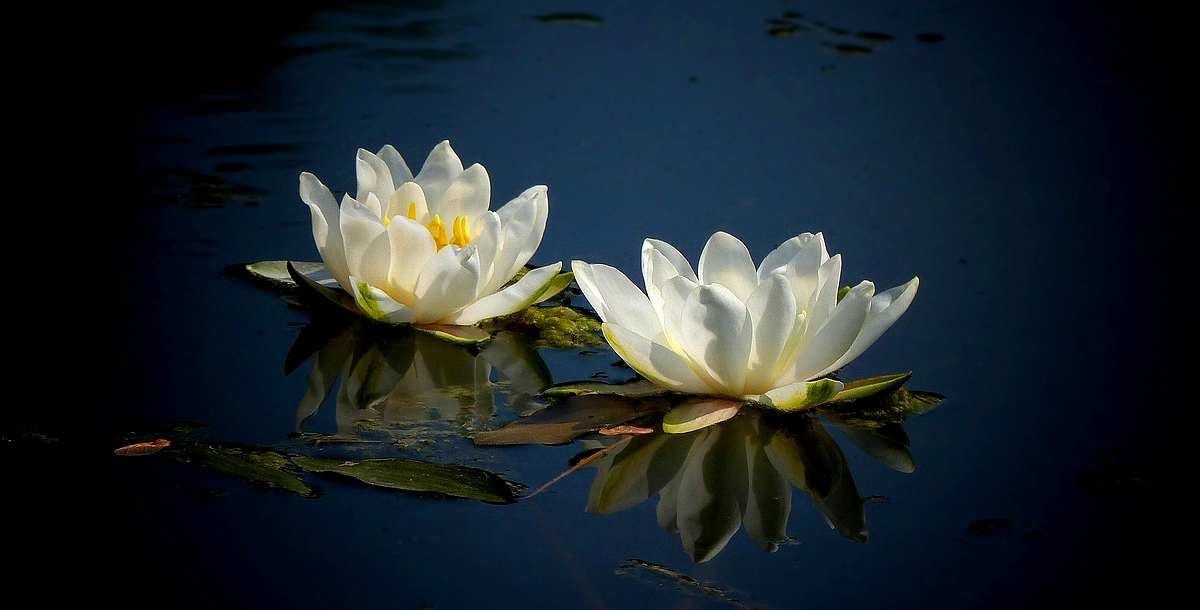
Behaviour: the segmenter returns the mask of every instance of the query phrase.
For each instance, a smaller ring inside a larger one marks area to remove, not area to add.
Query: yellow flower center
[[[454,245],[458,247],[464,247],[472,241],[468,227],[468,220],[466,216],[457,216],[453,221],[450,234],[449,235],[439,215],[435,215],[432,221],[426,226],[435,242],[438,251],[448,245]],[[407,217],[412,220],[416,220],[417,214],[417,207],[415,202],[411,202],[409,208]],[[385,227],[389,223],[390,219],[384,219]]]

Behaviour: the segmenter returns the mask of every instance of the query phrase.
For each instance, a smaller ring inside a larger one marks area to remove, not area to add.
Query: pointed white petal
[[[698,267],[698,278],[700,284],[720,284],[729,290],[744,303],[758,284],[758,274],[747,248],[739,239],[725,232],[717,232],[708,241],[701,255]]]
[[[436,253],[423,268],[416,284],[416,322],[423,324],[438,322],[475,301],[479,270],[479,262],[477,249],[469,245],[461,249],[454,246],[446,246]]]
[[[395,190],[391,172],[386,163],[376,155],[364,149],[359,149],[356,159],[356,164],[358,180],[358,188],[356,199],[361,202],[366,202],[368,193],[374,193],[380,203],[386,204]],[[382,210],[375,209],[375,213],[382,217]]]
[[[474,164],[456,176],[450,184],[443,196],[439,212],[443,216],[443,220],[447,222],[459,216],[464,216],[470,221],[474,221],[479,215],[488,210],[490,203],[490,179],[487,172],[481,164]]]
[[[312,219],[314,240],[324,262],[330,273],[347,292],[351,291],[340,224],[340,210],[330,190],[311,173],[305,172],[300,175],[300,197],[310,208]]]
[[[643,293],[620,271],[610,266],[601,264],[590,265],[582,261],[572,261],[572,270],[575,274],[575,279],[589,302],[603,321],[617,325],[640,335],[648,340],[654,338],[663,331],[647,296]]]
[[[401,215],[392,219],[386,228],[391,248],[391,263],[386,291],[396,300],[411,307],[415,304],[415,289],[421,271],[429,260],[437,253],[437,247],[429,231],[419,223]]]
[[[617,324],[605,323],[602,328],[606,338],[616,353],[637,372],[658,385],[678,392],[694,394],[712,394],[713,389],[697,377],[684,357],[664,345]]]
[[[440,214],[440,205],[445,192],[455,178],[464,170],[460,159],[450,146],[449,141],[442,141],[432,150],[414,181],[421,185],[430,209],[430,214]]]
[[[649,283],[650,275],[647,271],[647,264],[650,253],[656,252],[666,259],[674,269],[676,274],[686,276],[694,282],[698,281],[696,274],[688,260],[672,245],[664,241],[649,238],[644,241],[642,249],[643,273],[644,279]]]
[[[384,146],[379,152],[377,156],[383,160],[389,168],[394,185],[399,185],[413,180],[413,175],[403,158],[393,146],[389,144]]]
[[[854,342],[844,355],[828,368],[835,370],[847,364],[866,350],[906,311],[914,298],[919,285],[919,279],[915,277],[907,283],[875,295],[872,299],[866,321]]]
[[[751,295],[747,302],[747,309],[754,324],[753,343],[747,366],[746,393],[761,393],[769,389],[786,344],[791,335],[797,312],[797,308],[789,282],[784,275],[774,274],[768,276]]]
[[[864,325],[874,291],[874,286],[870,282],[864,281],[847,293],[836,307],[823,327],[818,330],[806,344],[801,347],[801,351],[796,357],[789,374],[778,380],[782,383],[789,383],[812,379],[833,370],[833,366],[847,351],[854,342]]]
[[[688,296],[684,304],[681,323],[682,331],[681,336],[673,336],[690,360],[700,366],[716,383],[721,394],[728,396],[741,397],[744,392],[746,369],[753,338],[753,327],[745,305],[736,295],[721,284],[701,285]]]
[[[347,269],[349,273],[374,286],[381,288],[386,287],[391,258],[391,248],[389,239],[381,219],[356,200],[346,195],[343,199],[340,218],[343,241],[345,245]]]
[[[533,304],[540,293],[551,282],[561,269],[562,262],[531,270],[515,283],[494,294],[484,297],[469,305],[460,312],[447,318],[446,323],[460,325],[472,325],[486,319],[519,311]]]
[[[495,212],[501,220],[502,232],[500,244],[495,258],[493,276],[487,287],[488,293],[497,290],[523,267],[535,253],[543,237],[548,213],[548,202],[547,187],[539,185],[528,189]]]
[[[387,210],[384,217],[391,218],[397,216],[409,217],[410,206],[415,208],[415,216],[414,220],[423,225],[427,225],[432,221],[432,217],[429,213],[424,193],[419,184],[410,181],[400,185],[387,202]]]

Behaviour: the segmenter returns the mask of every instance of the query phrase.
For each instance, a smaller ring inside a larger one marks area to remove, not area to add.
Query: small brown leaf
[[[598,430],[599,434],[608,436],[627,435],[638,435],[655,433],[655,429],[634,426],[630,425],[618,425],[608,428],[602,428]]]
[[[121,447],[115,450],[113,454],[124,456],[140,456],[149,455],[157,452],[170,445],[170,441],[166,439],[157,439],[153,441],[133,444]]]

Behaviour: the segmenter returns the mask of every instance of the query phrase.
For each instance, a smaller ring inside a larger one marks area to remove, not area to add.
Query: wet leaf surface
[[[497,430],[479,433],[474,436],[475,445],[543,444],[550,445],[566,443],[584,434],[624,424],[655,410],[655,406],[628,397],[599,395],[572,396],[560,403],[509,424]]]
[[[496,474],[485,470],[454,464],[442,464],[402,458],[384,459],[348,460],[303,456],[292,456],[292,462],[307,472],[332,473],[352,478],[372,486],[405,491],[436,493],[454,497],[480,500],[485,502],[503,504],[515,502],[512,485]]]

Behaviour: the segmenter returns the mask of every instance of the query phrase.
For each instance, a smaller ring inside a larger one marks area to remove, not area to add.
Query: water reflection
[[[365,426],[373,424],[394,425],[430,423],[450,424],[465,432],[473,431],[492,418],[496,411],[495,390],[499,389],[506,398],[506,406],[521,416],[541,407],[533,397],[553,382],[549,371],[537,352],[515,335],[503,331],[481,346],[468,346],[450,342],[411,328],[385,329],[356,320],[341,330],[321,319],[305,329],[289,356],[289,369],[298,360],[306,360],[314,344],[317,348],[305,393],[296,408],[295,432],[304,433],[341,378],[334,406],[338,435],[360,436]]]
[[[704,563],[718,554],[741,526],[763,551],[774,552],[781,541],[787,541],[786,526],[791,510],[792,486],[808,492],[828,524],[847,539],[865,543],[868,535],[864,507],[843,452],[818,419],[809,415],[786,415],[745,408],[739,415],[722,423],[687,434],[648,434],[610,444],[602,457],[590,463],[599,469],[587,500],[587,512],[607,514],[627,509],[658,494],[657,517],[661,528],[680,535],[684,549],[693,561]],[[842,421],[836,425],[856,444],[873,457],[903,472],[912,471],[912,458],[904,446],[908,440],[897,422]]]

